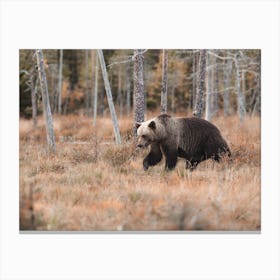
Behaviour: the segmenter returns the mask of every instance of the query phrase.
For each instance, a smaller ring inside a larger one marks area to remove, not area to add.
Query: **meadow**
[[[194,172],[185,169],[185,163],[181,158],[174,171],[164,171],[164,161],[145,172],[142,167],[142,161],[148,150],[137,151],[131,132],[133,116],[118,119],[123,143],[118,146],[114,143],[112,124],[109,116],[99,117],[94,128],[91,118],[80,115],[54,116],[54,126],[57,153],[53,155],[48,154],[46,147],[46,136],[44,120],[41,116],[35,129],[31,120],[20,119],[19,178],[20,230],[67,231],[148,231],[190,230],[231,231],[259,231],[261,227],[261,157],[260,117],[247,117],[241,124],[236,116],[214,118],[212,122],[218,126],[232,151],[232,160],[225,159],[221,164],[208,160],[200,164]]]

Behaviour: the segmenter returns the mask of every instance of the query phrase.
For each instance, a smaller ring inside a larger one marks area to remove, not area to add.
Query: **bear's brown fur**
[[[166,114],[162,114],[162,115],[144,122],[136,124],[138,139],[138,147],[141,148],[151,146],[149,154],[145,158],[143,162],[144,171],[146,170],[151,166],[155,165],[161,161],[162,157],[162,152],[165,156],[166,160],[165,168],[171,170],[176,166],[178,156],[186,159],[186,167],[192,170],[202,161],[211,158],[218,162],[219,162],[223,154],[232,155],[226,142],[222,137],[218,128],[211,123],[205,120],[197,118],[174,118]]]

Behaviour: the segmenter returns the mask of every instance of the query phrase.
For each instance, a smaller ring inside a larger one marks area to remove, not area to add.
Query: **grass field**
[[[237,117],[219,118],[213,119],[213,123],[219,127],[232,150],[233,160],[215,163],[210,160],[201,163],[195,171],[191,172],[185,169],[184,161],[180,159],[174,171],[164,172],[164,161],[145,172],[142,167],[142,160],[149,150],[137,151],[131,138],[132,116],[119,120],[123,143],[120,147],[114,144],[112,124],[109,117],[98,118],[96,127],[92,127],[92,120],[85,116],[54,116],[54,126],[57,151],[56,155],[49,155],[46,150],[46,136],[43,118],[39,118],[37,127],[33,129],[31,120],[20,119],[20,151],[19,155],[20,177],[19,185],[20,197],[20,230],[71,230],[88,231],[145,230],[153,231],[162,230],[260,230],[261,197],[260,130],[260,117],[247,118],[241,125]]]

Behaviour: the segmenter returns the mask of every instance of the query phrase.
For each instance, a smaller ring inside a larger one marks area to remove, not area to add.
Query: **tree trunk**
[[[114,130],[115,138],[117,144],[121,144],[121,140],[118,123],[114,105],[111,90],[110,83],[109,83],[107,71],[104,59],[103,52],[101,49],[97,50],[99,58],[101,68],[104,82],[105,87],[110,111],[112,120],[113,122],[113,126]]]
[[[135,122],[143,122],[144,120],[145,104],[144,91],[143,70],[143,53],[142,55],[143,50],[139,49],[135,49],[137,50],[134,50],[134,106]],[[134,126],[134,135],[136,135],[136,126]]]
[[[44,66],[44,64],[43,53],[41,49],[36,49],[36,54],[38,69],[42,96],[44,112],[46,124],[47,137],[48,149],[50,152],[55,153],[56,148],[55,145],[55,139],[54,134],[52,117],[49,100],[48,88]]]
[[[161,113],[167,113],[167,75],[168,59],[168,55],[167,50],[163,49],[162,54],[162,84],[161,101]]]
[[[196,100],[197,92],[197,80],[198,75],[197,70],[198,72],[198,66],[199,54],[198,52],[194,52],[193,55],[193,63],[192,67],[193,77],[193,85],[192,94],[193,92],[192,99],[192,106],[193,112],[195,109]]]
[[[237,59],[235,63],[236,67],[236,86],[237,96],[238,110],[239,118],[241,122],[244,120],[246,113],[245,105],[244,94],[242,93],[241,86],[241,73],[238,64],[238,62]]]
[[[173,84],[171,92],[171,109],[173,115],[175,111],[175,84]]]
[[[229,116],[229,104],[230,104],[229,100],[229,96],[230,90],[229,91],[231,77],[232,69],[232,61],[231,59],[227,59],[229,60],[225,61],[225,66],[226,68],[224,72],[225,77],[224,80],[225,81],[224,86],[225,87],[224,91],[224,95],[223,99],[224,103],[224,115],[225,117]],[[229,55],[229,51],[227,55],[228,57]]]
[[[120,118],[122,118],[123,112],[123,104],[122,87],[122,68],[120,64],[119,63],[118,72],[118,99],[117,97],[118,101],[119,113]]]
[[[198,70],[197,89],[197,93],[195,105],[195,109],[193,113],[193,115],[201,119],[203,111],[204,95],[205,74],[206,72],[206,50],[200,50],[199,59]]]
[[[212,105],[213,87],[213,70],[214,72],[213,66],[214,68],[213,62],[213,58],[211,54],[207,54],[207,67],[208,69],[206,73],[206,99],[205,118],[207,121],[211,121],[212,115]]]
[[[32,73],[30,75],[30,84],[31,94],[32,108],[32,112],[33,126],[36,127],[37,125],[37,77],[34,84],[34,75],[32,70]]]
[[[218,106],[219,88],[219,73],[218,62],[216,57],[213,57],[212,59],[213,69],[212,74],[213,72],[213,83],[214,83],[212,99],[212,116],[216,115],[219,109]],[[215,50],[214,53],[217,53],[217,50]]]
[[[59,65],[59,69],[58,86],[58,113],[61,114],[62,95],[62,82],[63,76],[62,78],[63,72],[62,73],[63,67],[63,51],[64,50],[60,49],[60,54]]]
[[[85,86],[86,102],[86,115],[89,116],[90,114],[90,102],[89,85],[89,61],[88,57],[89,51],[87,50],[85,50]]]
[[[53,67],[49,67],[50,77],[50,91],[49,89],[50,95],[50,102],[51,110],[55,115],[56,97],[56,93],[54,79],[54,70],[55,72],[53,65],[50,65]]]
[[[97,111],[98,93],[98,71],[99,73],[98,64],[98,53],[96,52],[95,60],[94,57],[95,53],[93,49],[92,52],[92,68],[93,70],[95,66],[94,76],[93,79],[95,80],[94,87],[91,87],[94,89],[93,94],[93,103],[92,101],[93,107],[93,123],[94,127],[96,125]]]
[[[131,107],[130,109],[131,103],[131,84],[130,75],[129,66],[127,66],[126,71],[126,103],[127,115],[130,115],[130,113]]]

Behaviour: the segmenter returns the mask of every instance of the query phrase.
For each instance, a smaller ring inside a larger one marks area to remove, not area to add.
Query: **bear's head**
[[[140,148],[144,148],[148,146],[157,139],[156,132],[156,123],[154,120],[151,120],[140,123],[136,123],[137,134],[138,138],[137,147]]]

